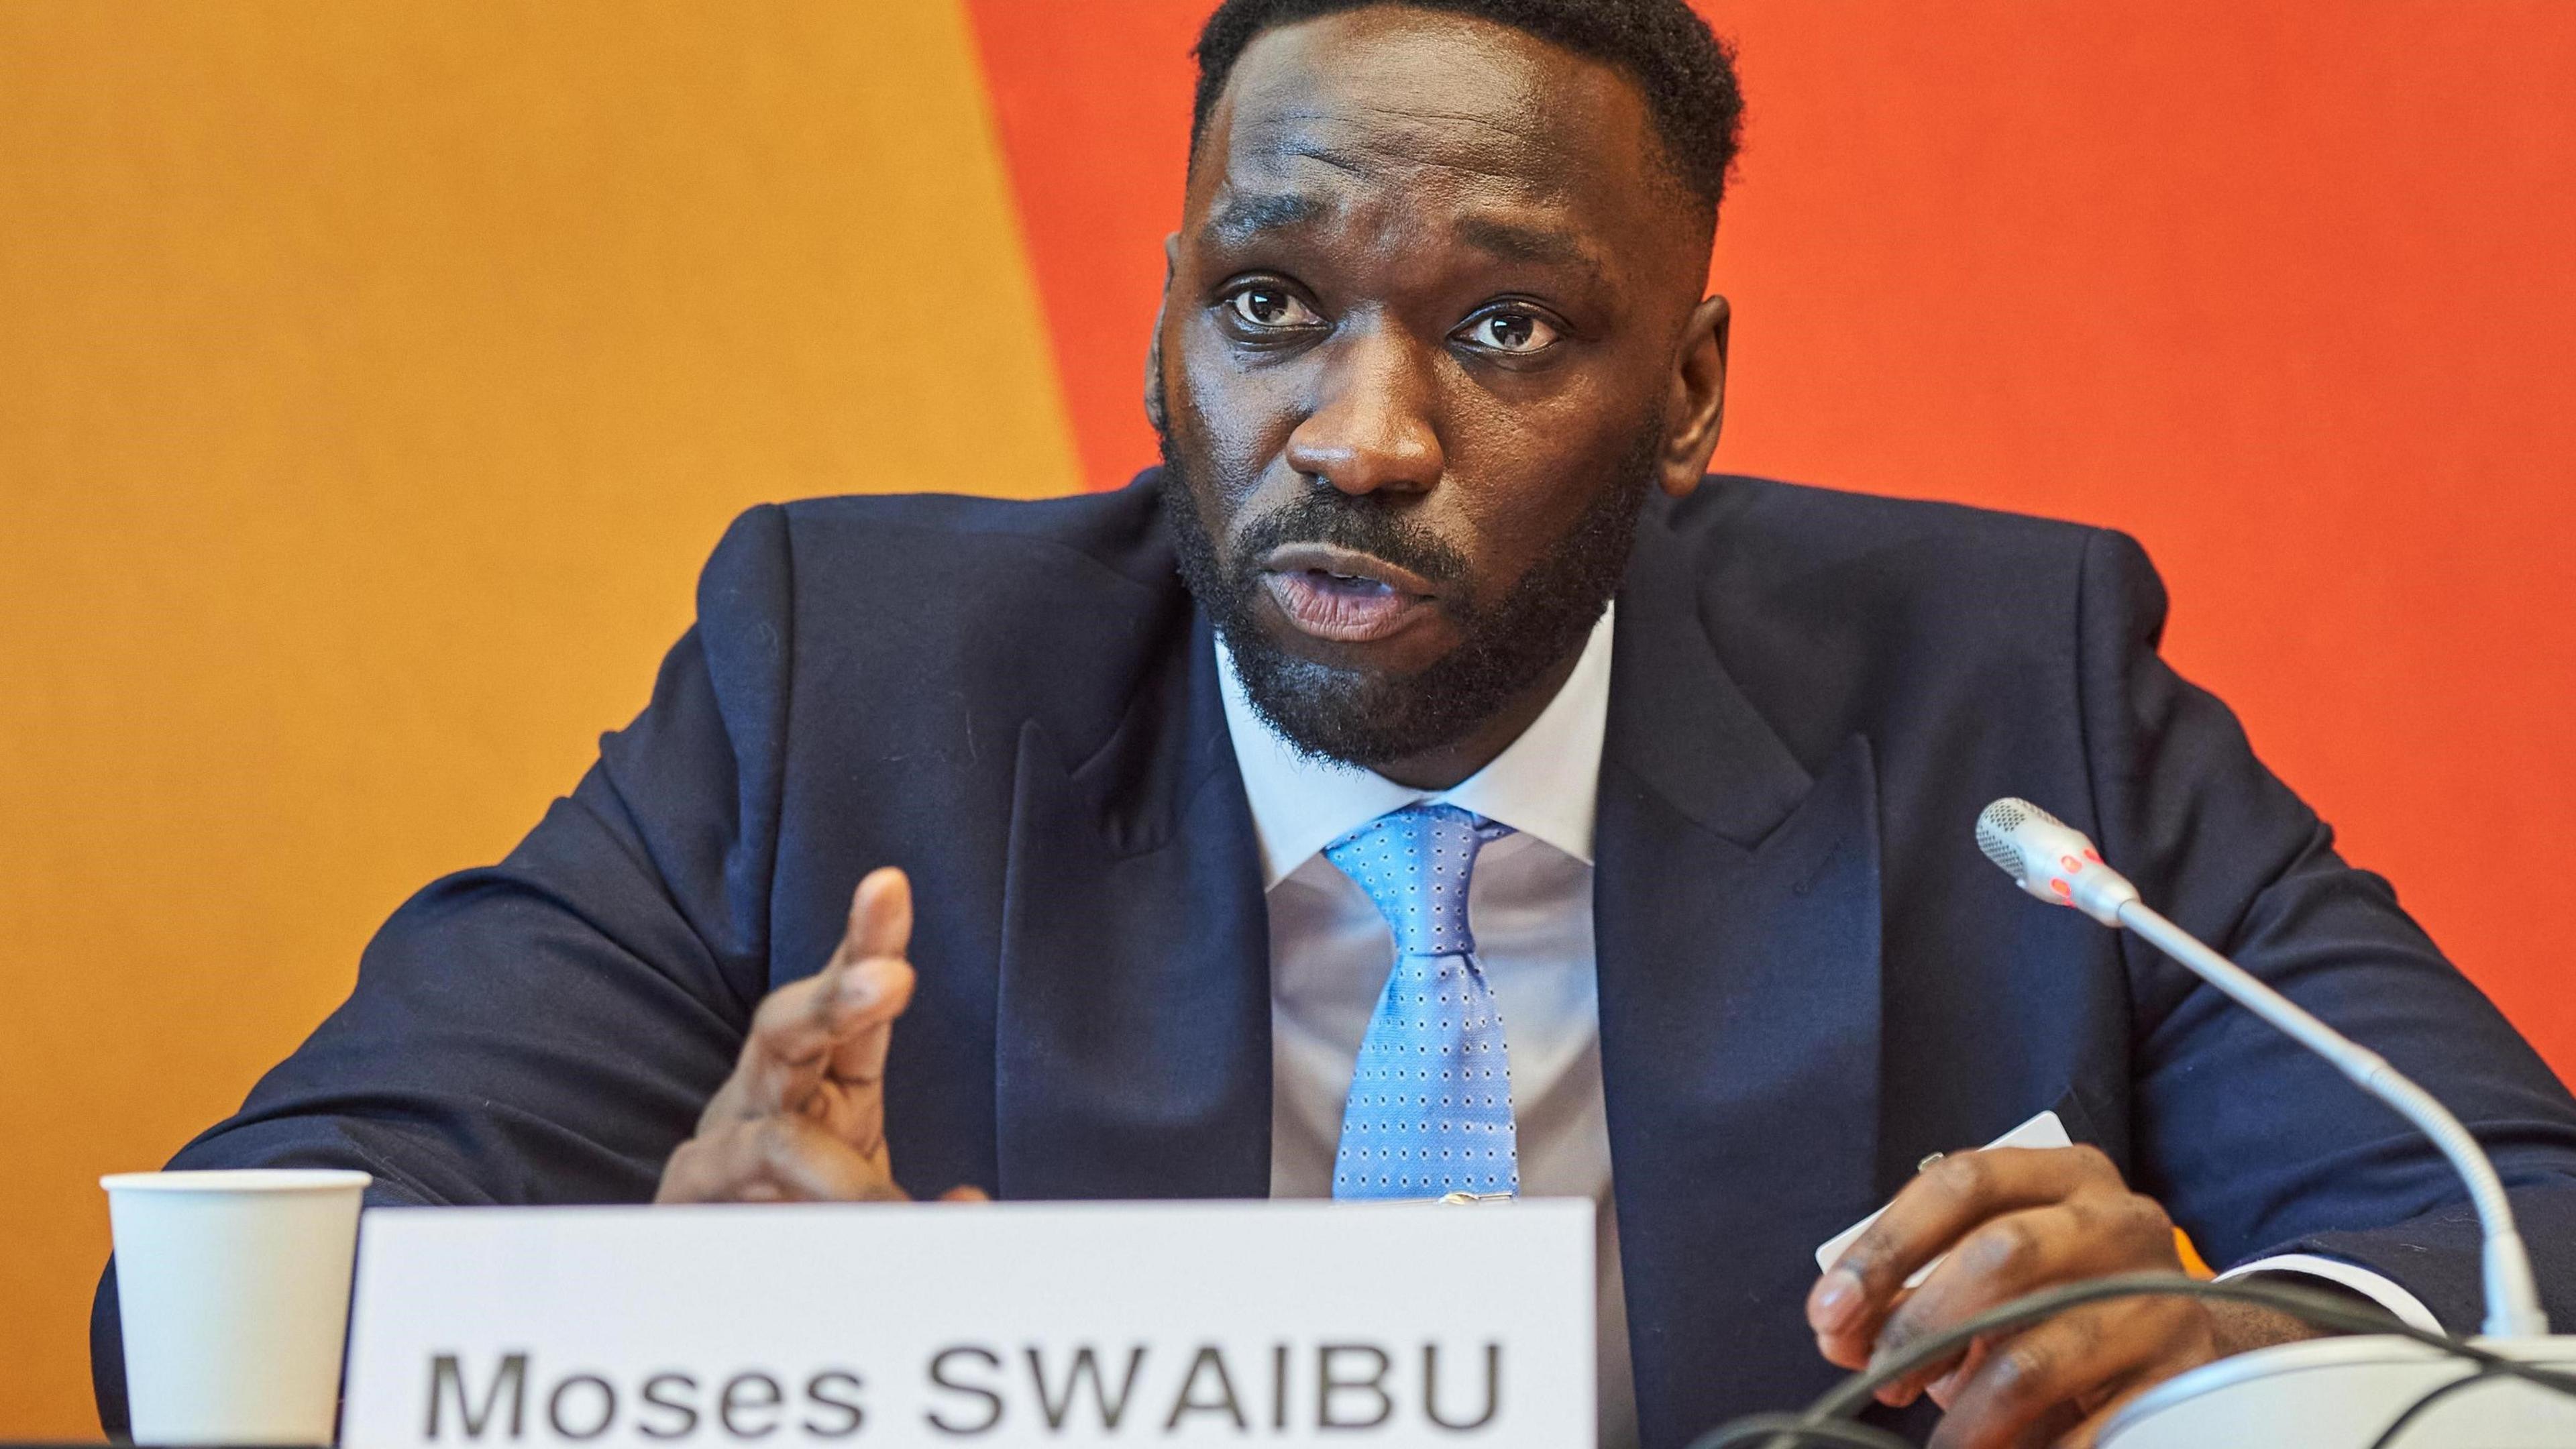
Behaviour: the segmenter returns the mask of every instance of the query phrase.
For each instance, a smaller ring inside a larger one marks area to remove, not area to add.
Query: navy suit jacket
[[[2147,947],[2021,895],[1974,847],[1971,822],[1992,797],[2024,794],[2080,827],[2170,916],[2422,1081],[2478,1133],[2510,1184],[2554,1314],[2576,1321],[2576,1106],[2540,1059],[2402,912],[2385,881],[2343,863],[2318,817],[2258,762],[2231,713],[2159,660],[2164,594],[2140,548],[2117,532],[1721,476],[1686,501],[1647,509],[1620,598],[1597,830],[1596,918],[1602,1055],[1642,1434],[1669,1446],[1737,1412],[1795,1406],[1833,1380],[1801,1316],[1817,1243],[1885,1201],[1928,1152],[1977,1144],[2048,1106],[2171,1210],[2215,1263],[2298,1247],[2354,1258],[2406,1286],[2455,1328],[2479,1321],[2476,1228],[2452,1174],[2398,1117]],[[1035,503],[863,496],[756,508],[733,525],[702,577],[698,622],[667,657],[650,705],[504,862],[437,881],[401,908],[367,949],[352,997],[174,1166],[336,1165],[375,1173],[378,1201],[449,1204],[641,1201],[733,1062],[755,1002],[827,959],[859,875],[895,863],[916,882],[918,995],[896,1032],[887,1085],[891,1160],[916,1194],[974,1182],[1004,1198],[1265,1197],[1270,1173],[1269,960],[1258,850],[1219,699],[1208,621],[1181,585],[1151,475],[1118,492]],[[102,1292],[93,1341],[104,1417],[123,1419],[112,1291]]]

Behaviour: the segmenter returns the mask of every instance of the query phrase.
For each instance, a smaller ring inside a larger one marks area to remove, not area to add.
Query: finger
[[[865,1153],[882,1150],[884,1121],[882,1083],[891,1043],[891,1023],[908,1005],[916,978],[906,959],[913,920],[909,879],[900,869],[885,867],[869,873],[854,890],[847,931],[835,961],[850,961],[849,970],[868,972],[883,995],[881,1014],[872,1016],[867,1025],[837,1041],[827,1070],[844,1091],[834,1114],[845,1139]]]
[[[666,1167],[657,1202],[725,1202],[851,1199],[878,1195],[868,1164],[844,1144],[791,1116],[728,1124],[681,1145]]]
[[[877,974],[883,995],[881,1016],[871,1017],[870,1024],[842,1039],[834,1051],[829,1070],[835,1084],[834,1125],[848,1143],[864,1153],[882,1153],[884,1146],[884,1075],[891,1044],[893,1019],[909,1004],[915,979],[910,964],[894,958],[873,958],[860,966]]]
[[[2185,1338],[2177,1347],[2103,1394],[2085,1402],[2089,1413],[2059,1440],[2062,1449],[2094,1449],[2104,1428],[2134,1401],[2165,1380],[2225,1356],[2252,1348],[2324,1335],[2326,1331],[2290,1319],[2256,1329],[2256,1336],[2228,1339],[2229,1329],[2222,1321],[2236,1310],[2266,1311],[2249,1304],[2213,1303],[2202,1299],[2196,1305],[2167,1299],[2175,1307],[2198,1306],[2203,1337]]]
[[[2068,1311],[1996,1344],[1976,1371],[1964,1378],[1931,1441],[1935,1449],[2004,1449],[2043,1427],[2059,1431],[2083,1418],[2086,1405],[2126,1385],[2174,1352],[2189,1338],[2190,1305],[2168,1300],[2134,1299],[2089,1305]]]
[[[958,1203],[987,1203],[993,1200],[984,1190],[972,1184],[962,1184],[949,1190],[941,1195],[940,1201]]]
[[[2141,1373],[2102,1402],[2057,1440],[2057,1449],[2095,1449],[2101,1433],[2128,1405],[2170,1375],[2159,1368]]]
[[[1878,1402],[1892,1408],[1906,1408],[1929,1392],[1942,1407],[1947,1407],[1949,1389],[1980,1363],[1990,1347],[1990,1338],[1981,1336],[1971,1340],[1964,1348],[1948,1352],[1906,1376],[1886,1382],[1872,1392]]]
[[[1995,1216],[1968,1233],[1931,1276],[1888,1313],[1873,1343],[1873,1355],[1882,1359],[1903,1354],[1921,1340],[1947,1330],[1983,1312],[2047,1286],[2126,1271],[2180,1270],[2172,1251],[2169,1221],[2154,1200],[2124,1192],[2082,1191],[2059,1203]],[[1928,1367],[1914,1381],[1924,1382],[1937,1375]]]
[[[1819,1354],[1837,1366],[1856,1371],[1868,1366],[1875,1347],[1874,1333],[1886,1316],[1904,1303],[1913,1291],[1900,1285],[1894,1298],[1876,1317],[1860,1320],[1853,1330],[1837,1333],[1817,1332],[1817,1342]]]
[[[839,1047],[887,1024],[908,1002],[913,982],[909,966],[897,959],[873,958],[835,964],[823,973],[772,992],[757,1008],[733,1080],[719,1096],[727,1115],[740,1121],[802,1111],[820,1084]]]
[[[1809,1299],[1809,1319],[1820,1334],[1833,1333],[1861,1308],[1889,1304],[1912,1273],[1948,1249],[1971,1228],[2001,1213],[2058,1201],[2084,1186],[2119,1181],[2116,1169],[2095,1148],[2079,1147],[2059,1149],[1991,1149],[1950,1154],[1918,1174],[1819,1280]]]
[[[1936,1404],[1946,1410],[1955,1397],[1957,1389],[1983,1364],[1991,1349],[1992,1340],[1982,1336],[1973,1340],[1967,1353],[1924,1387],[1923,1391],[1933,1398]]]
[[[1808,1319],[1827,1357],[1839,1363],[1872,1338],[1907,1277],[1981,1223],[2002,1213],[2062,1200],[2085,1185],[2118,1184],[2118,1172],[2098,1149],[2078,1147],[2058,1149],[1991,1149],[1951,1154],[1918,1174],[1816,1283],[1807,1303]]]
[[[874,1090],[881,1084],[892,1037],[892,1022],[908,1008],[917,979],[910,963],[898,957],[874,957],[859,962],[850,969],[870,975],[877,1005],[859,1028],[838,1038],[829,1064],[832,1077],[845,1084]]]
[[[907,875],[898,868],[884,867],[867,874],[855,888],[844,938],[835,953],[834,962],[875,957],[904,957],[908,952],[913,920],[911,892]]]
[[[801,1067],[819,1081],[821,1060],[813,1055],[810,1045],[795,1039],[789,1024],[818,1010],[835,986],[827,977],[816,977],[781,988],[762,999],[744,1036],[733,1071],[710,1098],[697,1124],[699,1136],[709,1135],[725,1124],[751,1120],[782,1110],[781,1100],[790,1095],[803,1095],[796,1068]]]
[[[802,1201],[903,1201],[882,1154],[864,1155],[808,1119],[790,1115],[778,1115],[730,1125],[682,1144],[667,1166],[656,1202]]]
[[[802,1069],[824,1066],[844,1042],[898,1014],[909,999],[912,974],[902,958],[912,926],[908,880],[899,869],[885,868],[869,873],[854,890],[845,935],[820,973],[771,993],[757,1011],[737,1076],[750,1076],[749,1091],[736,1093],[735,1116],[751,1117],[801,1107],[801,1101],[787,1099],[782,1089],[812,1074]]]

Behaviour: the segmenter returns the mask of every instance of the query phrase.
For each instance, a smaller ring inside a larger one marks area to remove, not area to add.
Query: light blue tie
[[[1437,1197],[1449,1193],[1504,1194],[1517,1192],[1516,1140],[1504,1030],[1492,992],[1478,963],[1467,917],[1472,869],[1482,844],[1513,832],[1455,806],[1422,804],[1389,812],[1325,847],[1325,856],[1364,890],[1393,930],[1397,957],[1360,1049],[1345,1110],[1332,1193],[1336,1199]]]

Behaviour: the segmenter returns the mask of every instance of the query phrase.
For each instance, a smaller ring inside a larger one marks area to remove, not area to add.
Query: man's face
[[[1550,691],[1619,579],[1645,489],[1694,482],[1714,441],[1724,306],[1698,306],[1706,262],[1704,223],[1663,168],[1644,100],[1619,72],[1492,23],[1391,6],[1332,15],[1265,33],[1244,51],[1201,139],[1157,339],[1167,476],[1186,576],[1228,638],[1255,704],[1293,743],[1375,767],[1449,745],[1534,689]]]

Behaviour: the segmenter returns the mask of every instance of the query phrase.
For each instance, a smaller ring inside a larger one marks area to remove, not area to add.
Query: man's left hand
[[[2156,1201],[2129,1190],[2111,1160],[2092,1147],[2039,1150],[1993,1149],[1949,1155],[1922,1171],[1812,1289],[1806,1311],[1824,1357],[1853,1370],[2034,1290],[2124,1272],[2183,1272],[2170,1218]],[[2012,1334],[1975,1340],[1965,1351],[1881,1392],[1881,1401],[1900,1406],[1927,1391],[1947,1412],[1932,1442],[1943,1449],[1990,1449],[2046,1443],[2086,1446],[2121,1405],[2153,1384],[2203,1363],[2251,1348],[2315,1335],[2318,1331],[2266,1308],[2151,1295],[2084,1305]],[[1904,1289],[1907,1277],[1944,1252],[1949,1256],[1918,1288]]]

